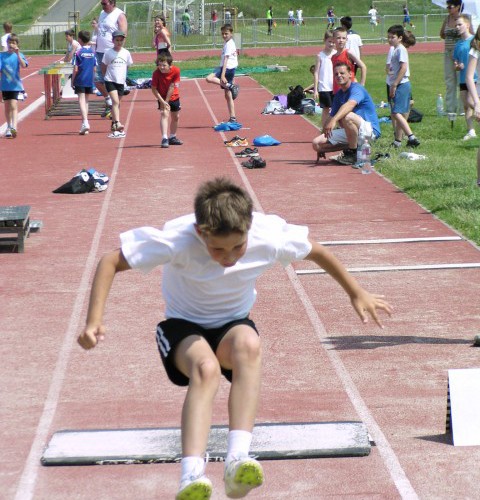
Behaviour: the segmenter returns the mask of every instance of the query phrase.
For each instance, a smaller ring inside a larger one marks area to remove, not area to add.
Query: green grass
[[[393,139],[392,124],[382,124],[382,137],[374,143],[373,152],[391,152],[391,160],[377,162],[376,169],[417,202],[480,246],[480,190],[476,186],[476,154],[480,144],[480,138],[465,142],[461,140],[466,131],[464,117],[458,117],[452,129],[447,118],[437,116],[435,111],[436,95],[444,92],[443,71],[443,54],[410,54],[414,107],[424,114],[422,123],[412,124],[412,130],[423,143],[416,152],[427,156],[427,160],[411,161],[399,158],[398,152],[390,150],[389,145]],[[253,73],[252,77],[275,94],[286,94],[289,86],[299,84],[306,86],[312,81],[308,69],[313,60],[305,57],[253,57],[242,56],[240,62],[242,67],[276,64],[289,66],[290,72]],[[386,56],[369,56],[364,58],[368,68],[367,89],[376,103],[386,99],[384,66]],[[214,67],[218,62],[216,57],[178,63],[182,69]],[[381,109],[379,115],[387,115],[389,110]],[[314,116],[313,120],[318,126],[320,119]]]

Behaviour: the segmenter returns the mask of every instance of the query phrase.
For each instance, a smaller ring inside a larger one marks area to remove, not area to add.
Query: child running
[[[390,56],[390,68],[387,78],[387,84],[389,87],[389,98],[391,109],[392,124],[394,131],[394,140],[391,146],[395,148],[401,147],[404,133],[408,137],[406,146],[414,148],[420,145],[420,141],[416,138],[411,129],[407,120],[410,110],[411,90],[408,52],[406,47],[413,46],[416,41],[414,35],[410,32],[406,32],[402,25],[393,25],[387,31],[388,41],[393,50]]]
[[[158,106],[161,112],[160,128],[162,135],[161,148],[167,148],[171,145],[183,145],[182,141],[175,136],[178,128],[179,114],[181,108],[180,103],[179,91],[180,79],[180,69],[172,65],[173,59],[170,53],[161,53],[157,58],[157,68],[152,75],[152,90],[153,94],[158,101]],[[170,137],[168,133],[169,120],[170,122]]]
[[[326,30],[324,37],[325,48],[318,54],[314,74],[314,98],[319,104],[322,109],[322,130],[329,117],[333,99],[333,75],[332,56],[336,54],[334,38],[332,31]]]
[[[116,139],[125,137],[124,126],[120,121],[120,101],[124,93],[124,87],[126,80],[128,68],[133,62],[130,52],[123,47],[126,35],[121,31],[115,31],[112,36],[114,47],[107,50],[104,54],[102,62],[102,70],[105,80],[105,86],[112,100],[111,119],[112,117],[111,134],[107,137]]]
[[[261,383],[261,341],[256,327],[249,315],[256,298],[255,281],[268,269],[277,263],[287,266],[294,261],[306,259],[325,269],[343,288],[364,324],[368,313],[381,328],[378,310],[391,314],[391,308],[381,295],[371,294],[363,289],[329,250],[308,237],[308,227],[289,224],[278,216],[253,212],[253,201],[247,192],[226,178],[217,178],[201,185],[194,200],[194,213],[167,222],[162,230],[151,227],[133,229],[120,235],[121,247],[103,256],[99,263],[93,282],[85,328],[77,340],[84,349],[93,349],[105,335],[103,317],[107,299],[115,274],[132,268],[147,272],[164,265],[162,288],[166,306],[165,317],[157,326],[157,344],[167,375],[175,385],[188,386],[182,412],[182,445],[181,478],[176,500],[210,499],[213,484],[205,475],[205,455],[212,418],[213,402],[223,374],[231,383],[228,407],[229,413],[229,431],[224,476],[226,495],[230,498],[241,498],[264,482],[262,466],[249,454]]]
[[[8,51],[0,53],[0,86],[4,103],[4,107],[7,126],[5,137],[8,139],[13,139],[17,137],[18,107],[18,102],[19,94],[24,91],[23,85],[20,76],[20,68],[26,68],[28,65],[26,58],[19,50],[19,37],[15,34],[11,32],[7,41]]]
[[[226,24],[221,27],[221,32],[224,42],[221,58],[221,65],[217,67],[214,73],[209,74],[206,78],[207,82],[221,86],[224,90],[229,116],[229,122],[237,122],[235,112],[234,101],[237,97],[239,92],[239,86],[233,83],[236,68],[238,67],[238,55],[235,43],[233,39],[233,28],[231,24]]]
[[[82,125],[79,134],[86,135],[90,132],[90,127],[88,119],[89,101],[89,96],[95,92],[95,85],[94,80],[95,74],[96,60],[94,52],[90,44],[90,32],[83,30],[78,33],[78,40],[81,47],[74,55],[73,60],[72,87],[77,95],[82,119]]]

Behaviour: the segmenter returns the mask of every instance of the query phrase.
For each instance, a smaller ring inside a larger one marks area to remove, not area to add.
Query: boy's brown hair
[[[251,226],[253,214],[253,201],[247,192],[226,178],[216,178],[203,184],[198,189],[194,204],[194,209],[197,226],[200,231],[209,235],[218,236],[226,236],[232,233],[247,233]]]
[[[89,31],[83,30],[78,33],[78,38],[82,43],[86,44],[90,41],[91,37],[91,35]]]
[[[156,61],[156,65],[157,65],[161,62],[166,62],[171,66],[173,62],[173,58],[170,54],[164,53],[162,53],[158,55]]]
[[[228,23],[221,27],[221,32],[228,31],[232,33],[233,33],[234,30],[232,25]]]
[[[8,42],[11,41],[15,42],[17,45],[18,47],[19,45],[19,38],[15,33],[11,33],[8,38]]]
[[[3,23],[3,28],[6,34],[7,33],[11,33],[11,32],[13,28],[13,24],[10,22],[8,21]]]

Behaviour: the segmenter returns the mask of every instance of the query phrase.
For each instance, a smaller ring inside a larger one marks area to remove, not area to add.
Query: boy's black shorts
[[[74,93],[77,94],[83,93],[86,94],[93,94],[94,92],[94,88],[92,87],[78,86],[74,86]]]
[[[11,100],[18,100],[18,94],[21,92],[17,91],[2,91],[2,97],[4,101]]]
[[[321,108],[331,108],[333,103],[333,91],[322,91],[320,92],[319,93],[319,104]]]
[[[204,328],[192,322],[186,320],[174,318],[168,319],[161,322],[157,325],[156,336],[157,345],[161,356],[162,361],[169,379],[175,384],[181,386],[188,386],[190,379],[177,369],[174,362],[175,352],[176,348],[182,340],[192,335],[198,335],[206,339],[215,354],[222,339],[234,326],[242,324],[250,326],[258,335],[258,331],[253,321],[247,317],[242,319],[231,321],[220,327],[216,328]],[[227,380],[232,381],[232,371],[222,368],[221,371]]]
[[[181,109],[180,99],[175,99],[177,100],[169,101],[170,109],[171,112],[179,112]],[[160,101],[158,101],[158,108],[160,111]]]
[[[119,96],[123,96],[124,94],[124,84],[117,83],[115,82],[105,81],[105,87],[108,93],[112,91],[117,90]]]

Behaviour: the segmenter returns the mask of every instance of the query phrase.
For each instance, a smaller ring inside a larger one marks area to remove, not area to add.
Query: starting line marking
[[[459,241],[463,241],[463,238],[459,236],[448,236],[444,237],[429,237],[407,238],[395,238],[363,240],[342,240],[332,241],[318,242],[325,246],[345,245],[368,244],[404,243],[429,242]]]
[[[347,268],[348,272],[354,273],[357,272],[382,272],[401,271],[424,270],[460,269],[476,268],[480,268],[480,263],[460,263],[456,264],[433,264],[397,266],[383,266],[361,267]],[[310,270],[297,270],[296,275],[326,274],[326,271],[322,269],[314,269]]]
[[[40,460],[43,465],[91,465],[178,462],[182,457],[180,428],[131,429],[64,431],[56,432],[52,437]],[[366,426],[361,422],[350,421],[348,422],[301,423],[279,423],[259,424],[254,427],[251,449],[251,454],[262,460],[315,458],[322,457],[369,456],[371,447]],[[228,431],[228,426],[212,426],[207,449],[210,461],[221,461],[225,460]]]

